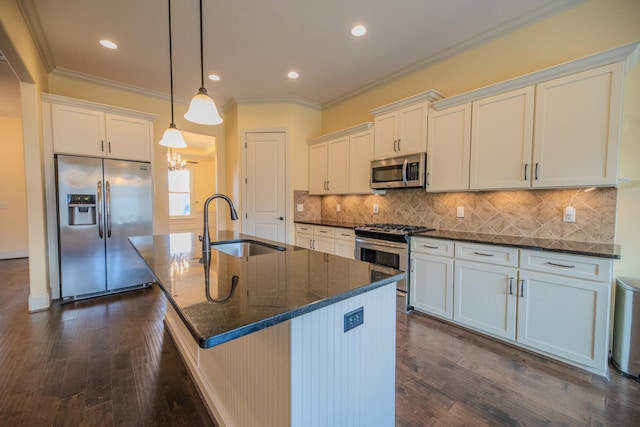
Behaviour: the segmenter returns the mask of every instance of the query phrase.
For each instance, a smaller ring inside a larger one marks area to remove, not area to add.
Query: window
[[[181,170],[168,171],[169,206],[169,212],[170,216],[191,216],[191,173],[189,169],[185,169]]]

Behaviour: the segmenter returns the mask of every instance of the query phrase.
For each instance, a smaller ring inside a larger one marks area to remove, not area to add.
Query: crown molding
[[[39,55],[48,73],[56,68],[54,57],[52,53],[33,0],[17,0],[16,2],[33,40]]]
[[[495,84],[477,89],[447,98],[433,103],[432,107],[437,110],[440,110],[459,105],[479,99],[495,95],[568,75],[621,61],[627,61],[627,68],[632,61],[637,59],[640,44],[640,40],[635,42],[624,45],[602,52],[541,70]]]
[[[62,96],[43,92],[41,95],[41,101],[46,102],[82,108],[87,108],[113,114],[125,115],[142,119],[154,121],[158,118],[158,115],[109,105]]]
[[[414,104],[418,102],[427,101],[434,102],[440,100],[444,98],[438,91],[434,90],[429,90],[391,103],[368,111],[374,116],[375,116],[389,112]]]
[[[373,128],[374,122],[366,122],[364,123],[323,135],[308,139],[307,142],[308,145],[312,145],[320,143],[325,141],[339,138],[368,130]]]
[[[158,91],[143,88],[136,86],[94,76],[58,67],[51,72],[52,75],[57,76],[70,78],[91,83],[109,87],[146,96],[170,101],[170,95],[166,93]],[[174,103],[189,104],[190,100],[180,97],[174,97]]]
[[[319,110],[322,108],[320,104],[306,99],[301,97],[293,96],[277,96],[273,97],[260,97],[238,98],[233,98],[225,104],[224,108],[228,108],[228,103],[234,103],[238,105],[259,104],[289,103],[297,104],[314,109]]]
[[[370,91],[390,82],[443,61],[449,58],[454,57],[466,51],[471,50],[491,41],[498,39],[527,26],[548,18],[589,0],[558,0],[549,3],[521,16],[451,47],[443,50],[427,58],[405,68],[368,84],[337,98],[331,100],[322,104],[322,108],[328,108],[364,93]]]

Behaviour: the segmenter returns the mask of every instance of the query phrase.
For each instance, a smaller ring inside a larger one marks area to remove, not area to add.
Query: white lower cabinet
[[[514,340],[516,329],[516,297],[514,291],[518,273],[516,268],[456,259],[455,264],[454,295],[454,321],[493,336]]]
[[[609,259],[565,254],[547,251],[520,249],[495,245],[484,245],[438,239],[411,238],[411,304],[417,310],[446,319],[458,324],[601,375],[606,375],[608,370],[609,331],[613,261]]]
[[[451,241],[420,238],[411,238],[411,263],[409,297],[410,295],[410,305],[416,309],[451,321],[453,317],[454,271],[453,248],[455,244]]]
[[[296,233],[295,244],[302,247],[354,259],[355,249],[355,232],[351,229],[336,227],[301,224],[296,224]]]

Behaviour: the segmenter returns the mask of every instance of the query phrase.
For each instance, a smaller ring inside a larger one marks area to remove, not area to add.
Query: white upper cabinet
[[[373,158],[373,144],[374,132],[372,128],[367,130],[357,133],[350,136],[349,149],[349,193],[354,194],[358,194],[371,193],[372,190],[370,185],[371,165]]]
[[[534,174],[533,187],[604,186],[616,184],[621,116],[623,73],[623,64],[619,62],[538,84],[536,90],[535,134],[533,157],[534,165]]]
[[[473,190],[529,188],[530,184],[534,107],[534,87],[531,86],[475,101],[472,105],[471,145],[469,188]]]
[[[373,131],[371,122],[351,128],[315,138],[309,140],[309,191],[311,195],[340,194],[359,194],[372,192],[369,181],[370,175],[370,165],[373,154]]]
[[[110,158],[128,160],[150,161],[151,121],[147,119],[119,114],[115,114],[95,109],[74,105],[51,103],[52,136],[54,152],[58,153]],[[81,104],[83,101],[66,101],[75,104]]]
[[[467,190],[469,186],[470,135],[471,129],[471,102],[439,111],[433,110],[429,111],[428,124],[427,155],[427,191],[456,191]]]
[[[427,119],[430,103],[443,98],[437,91],[431,90],[369,111],[374,117],[375,134],[374,141],[374,159],[382,159],[408,155],[416,153],[425,152],[427,148]]]
[[[381,159],[422,152],[426,152],[427,130],[427,120],[428,102],[422,102],[381,116],[374,119],[376,130],[374,149],[374,154],[376,159]]]

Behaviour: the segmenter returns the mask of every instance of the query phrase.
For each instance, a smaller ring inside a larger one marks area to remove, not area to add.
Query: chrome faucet
[[[211,244],[209,232],[208,215],[208,208],[211,201],[218,198],[222,198],[229,204],[231,220],[237,220],[238,216],[233,203],[230,198],[222,194],[215,194],[206,199],[204,206],[204,229],[202,239],[202,248],[203,254],[208,254],[211,250]]]

